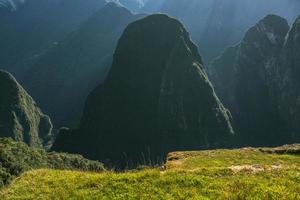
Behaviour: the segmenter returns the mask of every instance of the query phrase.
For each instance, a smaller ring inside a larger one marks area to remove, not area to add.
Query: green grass
[[[228,150],[224,149],[211,151],[174,152],[169,154],[169,162],[165,165],[169,168],[173,168],[187,170],[194,170],[203,168],[207,169],[222,168],[228,168],[233,166],[246,165],[254,165],[261,168],[270,168],[274,167],[287,168],[300,168],[300,156],[298,155],[283,154],[281,155],[278,154],[264,153],[259,149],[251,148],[242,148],[244,149],[232,150]]]
[[[1,199],[52,199],[121,199],[142,199],[153,200],[166,199],[183,200],[190,199],[194,200],[201,199],[270,199],[287,200],[300,199],[300,155],[274,154],[264,153],[256,149],[239,149],[237,150],[224,150],[189,152],[175,152],[170,154],[164,170],[155,168],[151,169],[134,170],[120,173],[109,171],[99,173],[75,171],[54,170],[44,169],[30,171],[25,173],[0,191]]]

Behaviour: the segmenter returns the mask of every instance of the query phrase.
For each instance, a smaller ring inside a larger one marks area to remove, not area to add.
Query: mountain
[[[77,28],[79,24],[80,24],[98,10],[104,6],[106,0],[28,0],[23,4],[13,11],[7,13],[0,18],[0,28],[1,32],[0,43],[0,68],[3,68],[12,72],[19,78],[16,73],[20,70],[16,65],[24,62],[23,60],[36,55],[42,50],[50,46],[63,39],[69,33]],[[23,2],[14,0],[4,2],[10,2],[12,6],[11,2]]]
[[[230,121],[230,113],[224,107],[217,97],[203,67],[201,59],[196,46],[191,41],[188,33],[180,22],[165,15],[156,14],[134,22],[127,26],[118,43],[114,56],[111,70],[105,82],[97,87],[89,96],[87,100],[79,129],[72,132],[66,131],[59,137],[54,145],[54,150],[79,152],[88,157],[105,161],[109,160],[117,165],[130,166],[130,164],[144,163],[150,160],[156,162],[164,158],[165,154],[173,150],[211,148],[230,145],[233,132]]]
[[[37,106],[35,102],[27,93],[16,80],[12,75],[7,72],[0,70],[0,133],[0,137],[11,137],[18,141],[23,141],[31,146],[40,147],[44,145],[48,145],[49,140],[51,139],[52,133],[52,125],[49,117],[43,114]]]
[[[77,30],[69,34],[67,38],[58,43],[53,47],[42,53],[32,60],[31,63],[26,65],[26,71],[23,71],[20,80],[24,86],[33,96],[39,103],[44,110],[50,115],[53,120],[56,127],[62,126],[77,127],[84,107],[84,102],[89,93],[99,84],[103,82],[109,70],[112,59],[112,55],[115,49],[117,42],[126,26],[131,22],[145,15],[135,15],[125,8],[113,3],[108,3],[105,7],[101,9],[79,26]]]
[[[289,32],[289,26],[287,20],[275,15],[268,15],[254,26],[248,30],[240,44],[236,46],[228,48],[219,58],[214,61],[209,69],[209,73],[212,80],[215,85],[216,91],[224,103],[230,110],[237,126],[242,137],[242,143],[249,145],[275,145],[299,141],[299,130],[298,126],[299,112],[299,82],[297,74],[299,74],[299,68],[297,48],[299,48],[300,41],[297,35],[300,31],[298,18]]]
[[[276,70],[278,79],[277,86],[276,98],[278,98],[278,106],[279,112],[283,117],[291,129],[291,137],[293,141],[300,141],[300,128],[299,124],[300,116],[300,91],[299,93],[300,85],[300,81],[299,77],[300,73],[300,20],[300,15],[294,23],[291,29],[288,34],[286,39],[280,56],[276,64]]]
[[[165,13],[177,18],[183,22],[191,34],[193,40],[199,45],[200,51],[204,58],[204,62],[208,62],[220,54],[227,46],[236,44],[242,39],[245,32],[259,20],[268,14],[275,14],[287,18],[289,22],[292,22],[300,12],[300,2],[297,0],[272,0],[271,2],[268,0],[205,0],[166,0],[162,1],[158,1],[162,3],[155,11]],[[149,0],[146,4],[146,6],[156,5],[157,1],[153,0]],[[153,9],[149,9],[150,12],[154,10]]]

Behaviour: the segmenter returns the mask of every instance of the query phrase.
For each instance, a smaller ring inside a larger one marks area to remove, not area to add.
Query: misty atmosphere
[[[184,199],[300,199],[300,0],[0,0],[0,199]]]

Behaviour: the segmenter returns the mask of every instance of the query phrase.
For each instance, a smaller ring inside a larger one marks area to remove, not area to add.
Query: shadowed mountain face
[[[18,6],[16,10],[7,13],[1,17],[1,8],[0,11],[0,29],[1,33],[0,40],[0,68],[4,68],[15,74],[20,69],[15,66],[24,62],[23,59],[36,55],[43,49],[52,45],[56,42],[63,39],[68,33],[72,31],[92,14],[104,6],[105,2],[104,0],[27,0],[22,6]]]
[[[300,12],[300,2],[297,0],[271,0],[273,1],[265,0],[183,0],[164,0],[160,1],[150,0],[146,4],[144,10],[152,12],[155,11],[166,13],[179,19],[184,23],[191,35],[193,40],[199,45],[200,51],[204,58],[205,62],[209,62],[223,51],[228,45],[232,45],[240,41],[247,30],[259,20],[268,14],[276,14],[286,18],[291,22],[295,19]],[[157,8],[156,9],[151,8],[152,5]],[[157,7],[158,2],[162,4]]]
[[[14,139],[19,141],[23,141],[32,146],[39,147],[47,144],[51,138],[52,126],[51,122],[48,116],[44,115],[37,106],[34,101],[18,83],[12,75],[7,72],[0,70],[0,133],[0,137],[10,137]]]
[[[61,135],[54,146],[54,150],[63,150],[80,152],[89,157],[102,160],[111,159],[114,163],[125,164],[126,161],[136,163],[150,160],[155,161],[163,158],[167,152],[175,150],[209,148],[225,146],[229,145],[233,132],[230,121],[230,113],[225,109],[216,96],[212,86],[203,68],[201,58],[198,53],[197,48],[191,41],[188,34],[182,24],[176,20],[165,15],[153,15],[132,23],[125,29],[116,49],[111,70],[106,81],[95,89],[88,97],[81,123],[80,129],[74,132],[70,138],[65,135]]]
[[[75,31],[64,40],[45,52],[39,55],[33,60],[33,64],[27,66],[27,70],[22,72],[20,79],[23,84],[44,109],[51,116],[56,126],[62,126],[77,127],[78,125],[82,110],[84,106],[84,102],[89,93],[99,84],[103,82],[110,68],[112,59],[112,55],[118,40],[126,26],[131,22],[143,16],[144,15],[134,15],[124,7],[120,7],[113,3],[109,3],[92,16]]]
[[[273,15],[269,15],[262,20],[248,31],[240,44],[234,47],[229,48],[214,62],[210,68],[210,73],[212,80],[215,84],[217,93],[225,104],[232,112],[234,120],[239,127],[243,143],[250,145],[273,145],[299,141],[299,129],[298,125],[299,119],[299,61],[298,49],[300,44],[298,36],[300,32],[299,27],[299,19],[294,23],[293,27],[289,32],[289,26],[286,20],[280,17]]]
[[[283,48],[279,58],[276,64],[277,76],[279,80],[278,83],[276,95],[278,95],[278,108],[280,113],[287,122],[288,126],[291,127],[291,136],[292,140],[300,142],[300,123],[299,125],[300,117],[300,61],[300,17],[298,17],[294,24],[289,32]]]

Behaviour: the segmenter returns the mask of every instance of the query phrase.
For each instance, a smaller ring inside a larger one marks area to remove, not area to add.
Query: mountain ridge
[[[294,74],[297,74],[297,63],[289,60],[296,60],[298,55],[290,53],[290,45],[291,38],[299,20],[297,19],[291,29],[285,19],[275,15],[268,15],[248,31],[240,44],[225,51],[224,54],[215,61],[210,68],[210,76],[216,87],[217,93],[226,105],[231,111],[237,124],[239,124],[241,133],[244,134],[244,142],[248,145],[270,145],[288,143],[295,141],[299,132],[295,125],[291,125],[297,117],[298,104],[296,102],[298,97],[297,88],[298,88],[297,79]],[[300,42],[294,41],[292,46],[296,46]],[[294,70],[294,73],[290,72]]]

